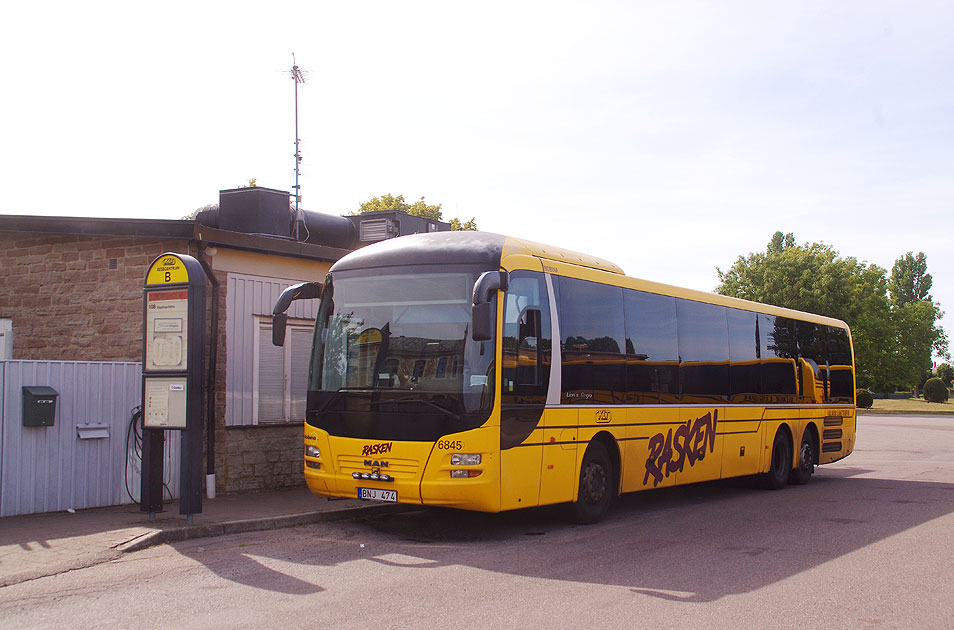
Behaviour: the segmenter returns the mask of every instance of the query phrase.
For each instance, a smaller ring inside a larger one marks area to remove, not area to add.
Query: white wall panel
[[[254,404],[256,316],[271,316],[276,301],[284,289],[302,281],[248,275],[229,272],[227,282],[226,315],[226,424],[230,426],[254,425]],[[288,318],[314,321],[317,314],[319,299],[294,301],[288,311]]]

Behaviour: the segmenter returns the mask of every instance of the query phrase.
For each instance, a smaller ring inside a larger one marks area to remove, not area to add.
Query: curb
[[[353,518],[361,515],[372,516],[397,512],[409,511],[420,508],[412,505],[388,505],[363,506],[271,517],[189,525],[175,528],[153,530],[115,548],[120,552],[128,553],[142,550],[157,545],[174,543],[196,538],[213,537],[246,532],[272,530],[323,522],[328,522]]]

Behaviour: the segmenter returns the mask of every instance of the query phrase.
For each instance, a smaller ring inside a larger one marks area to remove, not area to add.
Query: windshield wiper
[[[446,408],[431,401],[427,400],[401,399],[394,399],[392,400],[388,400],[370,401],[372,405],[391,404],[421,404],[438,410],[448,416],[459,422],[463,420],[462,416]]]

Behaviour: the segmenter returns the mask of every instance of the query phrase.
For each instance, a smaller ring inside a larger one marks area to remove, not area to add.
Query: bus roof
[[[359,249],[342,258],[332,267],[332,271],[405,265],[411,261],[415,264],[448,264],[453,263],[484,264],[489,268],[498,268],[503,257],[515,254],[522,254],[622,275],[623,271],[618,265],[591,255],[488,232],[470,231],[452,231],[409,235],[379,242]]]
[[[593,256],[517,238],[481,231],[452,231],[409,235],[383,241],[359,249],[342,258],[331,267],[332,272],[356,269],[381,268],[414,264],[477,264],[489,269],[498,269],[503,258],[514,255],[525,255],[559,263],[580,269],[579,277],[634,289],[746,310],[847,328],[845,322],[829,317],[712,293],[673,286],[624,275],[621,267],[609,261]]]

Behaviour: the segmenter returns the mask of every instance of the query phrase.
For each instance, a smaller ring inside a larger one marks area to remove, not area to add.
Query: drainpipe
[[[208,371],[206,387],[207,399],[206,421],[207,425],[207,463],[206,486],[207,498],[215,499],[215,405],[218,319],[219,285],[209,264],[205,259],[205,255],[208,249],[212,249],[211,255],[215,253],[214,248],[209,248],[200,244],[198,260],[202,266],[212,286],[211,329],[211,339]]]

